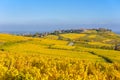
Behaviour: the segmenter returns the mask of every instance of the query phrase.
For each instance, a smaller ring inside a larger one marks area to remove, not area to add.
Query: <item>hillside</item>
[[[67,32],[56,34],[49,34],[45,36],[41,37],[31,37],[19,36],[8,34],[0,34],[0,68],[0,80],[51,80],[64,80],[62,79],[69,80],[118,80],[120,79],[120,60],[119,56],[120,56],[119,46],[120,40],[120,35],[116,34],[111,31],[97,31],[93,29],[91,31],[91,29],[79,33],[73,32]]]

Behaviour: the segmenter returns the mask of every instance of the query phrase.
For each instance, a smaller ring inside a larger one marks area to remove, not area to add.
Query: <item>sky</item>
[[[102,27],[111,29],[115,31],[120,31],[120,0],[0,0],[0,31],[48,31],[58,29],[83,28],[95,28]]]

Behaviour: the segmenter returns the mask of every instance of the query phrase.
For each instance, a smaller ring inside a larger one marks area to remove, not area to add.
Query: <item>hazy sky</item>
[[[97,27],[105,27],[118,31],[120,31],[120,0],[0,0],[0,31],[7,31],[11,30],[15,31],[19,30],[23,31],[36,30],[40,29],[43,30],[50,30],[54,29],[67,28],[88,27],[86,28]],[[90,26],[88,25],[91,24],[98,24],[96,25]],[[100,26],[97,26],[98,25]],[[108,26],[105,26],[106,25]]]

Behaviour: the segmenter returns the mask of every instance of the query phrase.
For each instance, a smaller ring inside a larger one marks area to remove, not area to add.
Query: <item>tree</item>
[[[115,45],[115,50],[116,50],[120,51],[120,44],[116,44],[118,45]]]

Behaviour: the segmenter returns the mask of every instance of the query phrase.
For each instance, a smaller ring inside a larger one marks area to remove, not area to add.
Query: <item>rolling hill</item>
[[[119,47],[116,51],[115,48],[120,46],[116,46],[120,41],[120,35],[116,34],[111,31],[97,31],[93,29],[92,31],[91,29],[80,33],[72,32],[63,33],[55,34],[49,34],[43,37],[32,37],[20,36],[8,34],[0,34],[0,80],[120,80],[120,57],[119,59],[120,55]]]

